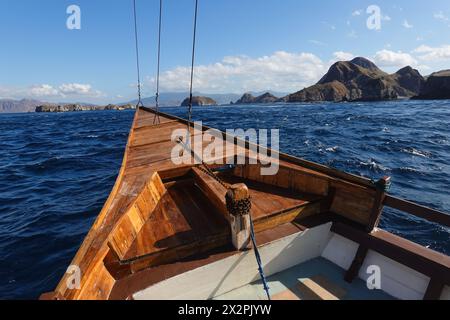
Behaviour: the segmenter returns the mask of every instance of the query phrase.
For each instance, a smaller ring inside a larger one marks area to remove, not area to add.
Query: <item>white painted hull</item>
[[[259,276],[253,251],[239,253],[227,258],[179,275],[161,282],[137,293],[132,297],[137,300],[203,300],[214,299],[231,292],[259,280]],[[350,267],[359,245],[330,231],[332,223],[328,223],[323,225],[306,230],[269,243],[260,247],[260,252],[264,265],[265,275],[269,277],[313,259],[321,257],[346,270]],[[395,298],[405,300],[420,300],[424,297],[430,278],[414,270],[377,253],[370,250],[359,273],[359,278],[365,282],[372,274],[367,272],[369,266],[379,266],[381,290],[385,293]],[[441,300],[450,300],[450,289],[447,285],[442,292]],[[265,299],[265,294],[262,290],[258,296],[261,300]]]

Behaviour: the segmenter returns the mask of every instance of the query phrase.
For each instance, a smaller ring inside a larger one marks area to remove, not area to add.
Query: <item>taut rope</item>
[[[157,69],[157,86],[156,99],[156,103],[155,110],[156,112],[153,124],[160,124],[159,109],[160,85],[160,72],[161,50],[161,43],[162,21],[162,16],[163,0],[160,0],[159,20],[158,41],[158,48]]]
[[[139,54],[139,39],[138,34],[137,15],[136,4],[136,0],[133,0],[134,25],[135,42],[136,54],[137,77],[138,100],[138,101],[135,109],[139,109],[139,107],[144,106],[142,102],[141,87],[140,65]]]

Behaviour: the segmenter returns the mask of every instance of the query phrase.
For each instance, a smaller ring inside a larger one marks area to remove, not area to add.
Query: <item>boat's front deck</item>
[[[215,206],[209,195],[198,186],[198,180],[188,177],[183,180],[166,183],[167,192],[162,198],[149,220],[145,223],[128,250],[123,260],[134,263],[136,270],[141,269],[141,265],[146,267],[171,260],[175,261],[189,255],[228,244],[230,236],[230,227],[224,215]],[[252,199],[252,205],[251,213],[257,227],[267,223],[276,216],[284,212],[294,211],[318,201],[321,197],[296,193],[288,190],[273,186],[264,185],[260,183],[224,174],[221,178],[229,184],[240,182],[246,183],[249,188]],[[216,181],[206,176],[208,180],[208,186],[216,189],[219,194],[217,198],[224,200],[225,189]]]
[[[334,264],[323,258],[317,258],[274,275],[268,278],[271,296],[272,300],[390,300],[394,298],[380,290],[369,290],[366,284],[362,280],[358,279],[348,284],[344,279],[345,271]],[[261,281],[258,281],[232,291],[214,298],[216,300],[266,300],[267,298]]]

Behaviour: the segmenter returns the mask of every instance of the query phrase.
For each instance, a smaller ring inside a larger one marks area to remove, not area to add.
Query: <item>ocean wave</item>
[[[431,158],[432,157],[432,153],[431,152],[419,150],[412,147],[402,148],[401,152],[409,154],[416,156],[427,158]]]

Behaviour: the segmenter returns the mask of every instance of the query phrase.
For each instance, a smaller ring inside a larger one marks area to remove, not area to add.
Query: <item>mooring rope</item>
[[[133,0],[134,23],[135,42],[136,52],[136,56],[137,76],[137,81],[138,97],[138,101],[135,109],[139,109],[140,106],[144,107],[143,102],[142,104],[141,83],[140,69],[139,48],[139,39],[138,32],[137,15],[136,4],[136,0]]]
[[[159,109],[160,86],[160,72],[161,50],[161,44],[162,22],[162,16],[163,0],[160,0],[159,20],[158,41],[158,48],[157,69],[157,85],[155,110],[156,112],[153,124],[160,124]]]
[[[260,275],[261,280],[263,284],[263,287],[269,301],[271,300],[270,289],[269,285],[268,285],[264,270],[263,268],[262,261],[256,241],[256,237],[254,229],[254,223],[251,214],[249,214],[250,220],[250,230],[251,238],[255,255],[256,261],[258,265],[258,271]]]

